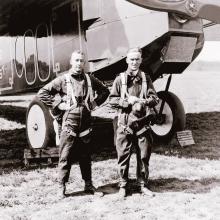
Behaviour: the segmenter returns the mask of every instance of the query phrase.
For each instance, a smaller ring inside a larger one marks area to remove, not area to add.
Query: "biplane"
[[[36,91],[44,85],[59,75],[68,71],[71,52],[76,49],[82,49],[86,55],[86,70],[102,80],[112,80],[119,73],[125,70],[126,66],[125,58],[128,48],[139,46],[143,51],[143,63],[140,69],[149,73],[153,81],[162,78],[165,74],[169,75],[164,91],[158,91],[160,103],[155,110],[157,118],[156,123],[152,127],[154,135],[160,140],[169,140],[176,131],[184,130],[186,118],[183,105],[178,97],[169,90],[172,74],[181,74],[189,66],[202,50],[204,44],[203,19],[212,21],[205,26],[220,23],[220,3],[216,0],[205,1],[197,0],[96,0],[4,0],[0,4],[0,94],[4,95]],[[40,101],[35,98],[28,107],[26,125],[28,143],[31,148],[44,148],[55,137],[51,117],[47,109]]]

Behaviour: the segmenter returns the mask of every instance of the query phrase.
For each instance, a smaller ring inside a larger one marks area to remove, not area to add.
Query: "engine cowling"
[[[187,16],[187,17],[200,18],[206,19],[217,23],[220,23],[220,1],[218,0],[126,0],[132,3],[136,4],[142,7],[154,10],[160,11],[171,12],[181,14]]]

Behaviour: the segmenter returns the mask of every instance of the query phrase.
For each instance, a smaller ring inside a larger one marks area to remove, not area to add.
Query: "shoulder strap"
[[[90,110],[88,102],[90,102],[90,103],[94,101],[93,89],[92,88],[91,79],[89,75],[87,74],[85,74],[86,79],[88,88],[87,90],[87,94],[85,100],[85,104],[88,110]]]
[[[146,98],[147,96],[147,88],[148,90],[147,85],[147,81],[146,76],[144,72],[141,72],[142,80],[142,88],[140,94],[140,98]]]
[[[66,102],[68,107],[70,108],[71,106],[71,98],[74,105],[76,103],[75,94],[74,96],[73,86],[70,79],[70,74],[69,73],[65,74],[65,75],[67,86],[67,98]]]
[[[123,99],[127,98],[125,97],[128,96],[127,89],[127,77],[125,73],[126,72],[124,72],[120,73],[120,75],[122,84],[121,91],[121,98]]]

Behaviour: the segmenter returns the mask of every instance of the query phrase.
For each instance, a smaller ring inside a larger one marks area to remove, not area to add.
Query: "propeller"
[[[183,15],[188,17],[197,18],[201,18],[212,21],[216,23],[220,23],[220,0],[126,0],[142,7],[154,10],[168,12],[172,12]]]

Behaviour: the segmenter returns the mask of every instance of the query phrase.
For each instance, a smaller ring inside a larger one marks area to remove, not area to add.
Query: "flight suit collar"
[[[75,79],[79,79],[80,80],[84,79],[84,72],[83,71],[80,73],[74,73],[74,72],[70,70],[69,72],[72,78],[73,77]]]
[[[131,70],[127,69],[126,71],[127,77],[128,75],[128,80],[130,80],[135,81],[133,80],[138,81],[140,81],[142,79],[141,76],[141,72],[142,71],[138,70],[136,75],[134,74],[133,73]]]

